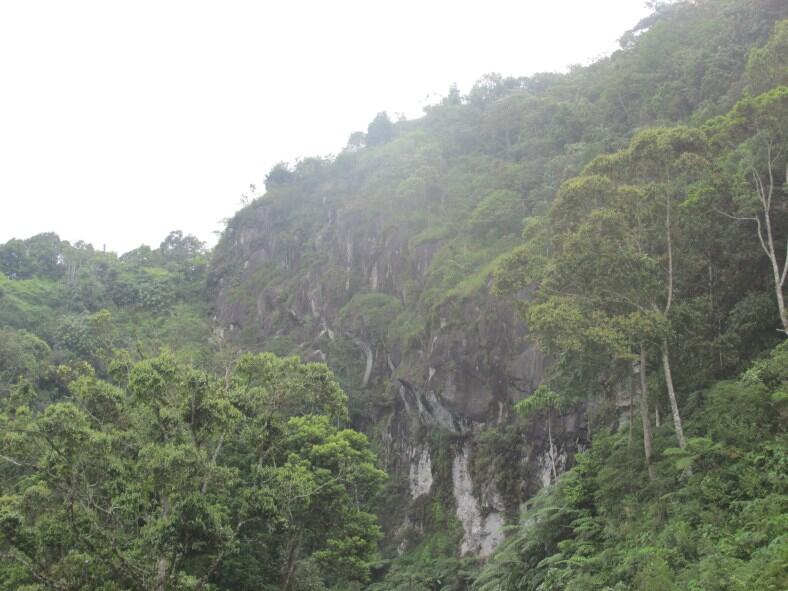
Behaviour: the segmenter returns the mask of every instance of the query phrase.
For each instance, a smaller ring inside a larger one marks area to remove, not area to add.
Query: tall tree
[[[784,288],[788,271],[788,237],[779,235],[786,232],[786,220],[788,216],[788,192],[785,187],[788,180],[788,86],[781,86],[754,98],[747,98],[739,102],[727,117],[713,121],[709,128],[724,149],[734,145],[729,158],[737,165],[742,182],[731,211],[717,205],[715,210],[735,220],[753,222],[756,236],[759,244],[770,264],[773,286],[783,332],[788,332],[788,312],[785,301]]]

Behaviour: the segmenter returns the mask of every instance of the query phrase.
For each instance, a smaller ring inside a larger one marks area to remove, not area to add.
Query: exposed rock
[[[456,514],[463,528],[464,534],[460,549],[461,555],[473,555],[485,558],[491,554],[504,538],[503,530],[505,523],[503,515],[496,510],[490,510],[486,515],[482,514],[477,500],[473,493],[473,482],[468,468],[470,452],[467,443],[454,457],[452,469],[453,492],[456,503]],[[496,499],[498,506],[501,500]]]
[[[410,468],[409,481],[411,497],[415,499],[430,492],[433,484],[432,465],[429,449],[427,446],[421,446],[414,449],[410,464]]]
[[[542,381],[545,363],[512,305],[493,296],[484,281],[468,295],[436,304],[431,313],[414,317],[418,323],[405,339],[392,339],[397,325],[384,326],[375,335],[343,326],[342,310],[356,294],[373,291],[396,299],[407,313],[417,309],[433,262],[445,239],[412,243],[411,238],[424,227],[414,222],[397,222],[332,204],[322,198],[311,202],[297,221],[280,206],[263,198],[240,213],[228,226],[214,260],[215,317],[219,328],[246,348],[263,347],[313,360],[324,360],[335,370],[350,398],[354,426],[374,437],[382,461],[401,495],[381,515],[388,543],[400,544],[398,532],[407,518],[409,532],[423,531],[419,509],[438,490],[453,498],[465,534],[461,549],[464,554],[487,556],[502,539],[505,516],[516,517],[516,506],[546,484],[545,458],[549,457],[546,428],[534,428],[512,453],[525,459],[516,465],[504,496],[495,482],[503,475],[493,472],[472,477],[471,450],[481,431],[510,422],[512,405],[533,391]],[[463,448],[444,471],[436,469],[436,454],[426,440],[434,430],[465,441]],[[559,472],[569,465],[580,436],[580,422],[572,419],[552,433],[562,454],[555,464]]]

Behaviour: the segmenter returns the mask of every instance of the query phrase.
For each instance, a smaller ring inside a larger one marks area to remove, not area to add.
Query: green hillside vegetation
[[[26,590],[303,589],[367,579],[380,534],[371,503],[384,478],[363,435],[346,427],[348,399],[326,366],[267,354],[243,356],[212,332],[204,285],[209,253],[197,239],[173,231],[156,250],[144,246],[120,257],[80,243],[72,246],[51,233],[0,245],[0,553],[0,588]]]
[[[79,242],[72,245],[53,234],[42,234],[26,240],[11,240],[0,247],[0,324],[7,329],[28,330],[43,339],[52,350],[53,362],[87,361],[96,364],[105,364],[115,349],[132,349],[142,342],[151,350],[168,344],[197,362],[207,362],[207,342],[210,336],[207,301],[204,296],[204,285],[209,251],[194,237],[173,231],[156,250],[144,246],[120,256],[95,250],[91,245]]]
[[[266,176],[266,193],[237,212],[212,251],[193,236],[173,231],[156,249],[144,246],[120,256],[46,234],[0,244],[0,588],[24,591],[253,591],[679,591],[779,591],[788,587],[788,453],[788,320],[784,292],[788,269],[788,7],[783,0],[697,0],[653,3],[653,13],[620,38],[621,49],[587,67],[521,78],[486,75],[464,96],[454,87],[419,119],[395,121],[382,112],[337,155],[276,164]],[[435,487],[412,502],[419,523],[403,520],[402,499],[412,500],[401,474],[388,474],[392,412],[402,389],[431,370],[422,362],[440,330],[465,337],[464,330],[490,308],[515,310],[547,361],[543,383],[471,435],[421,423],[417,436],[430,450]],[[488,561],[459,554],[462,529],[452,488],[452,453],[468,443],[475,488],[493,480],[506,504],[507,539]],[[548,485],[538,493],[523,484],[522,446],[541,426],[551,464]],[[554,428],[567,416],[584,416],[585,450],[572,457],[562,475],[554,457]]]
[[[591,450],[577,457],[577,465],[559,479],[559,483],[529,502],[521,523],[473,584],[474,591],[632,589],[654,591],[686,589],[777,590],[788,586],[788,537],[788,488],[786,484],[786,443],[785,426],[788,415],[788,347],[783,343],[737,378],[720,382],[693,393],[683,405],[687,442],[684,450],[677,446],[672,428],[665,424],[654,432],[655,457],[654,478],[650,480],[637,446],[629,433],[598,433]]]

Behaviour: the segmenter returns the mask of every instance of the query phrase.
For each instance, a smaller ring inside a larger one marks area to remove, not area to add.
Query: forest
[[[778,591],[788,588],[788,315],[788,5],[782,0],[690,0],[653,3],[652,14],[621,36],[619,50],[586,66],[520,78],[486,74],[464,95],[454,86],[419,118],[395,120],[382,111],[336,155],[278,163],[266,175],[265,194],[242,205],[212,249],[182,230],[121,255],[47,233],[0,244],[0,589],[27,591],[361,591]]]

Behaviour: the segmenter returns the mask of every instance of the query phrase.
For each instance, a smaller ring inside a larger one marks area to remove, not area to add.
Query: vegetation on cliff
[[[644,468],[643,457],[628,432],[598,432],[590,451],[577,456],[577,465],[561,477],[557,484],[530,501],[519,526],[474,582],[474,591],[632,589],[647,591],[694,590],[783,590],[788,583],[787,565],[788,489],[786,485],[786,441],[785,426],[788,415],[788,349],[784,342],[735,379],[721,381],[693,393],[682,405],[687,440],[684,449],[678,447],[669,423],[654,430],[655,460],[652,478]]]
[[[193,237],[174,231],[155,250],[144,246],[120,257],[46,234],[0,245],[0,587],[30,591],[80,589],[236,589],[424,591],[563,590],[776,590],[786,588],[786,422],[788,416],[785,284],[788,268],[788,6],[783,0],[698,0],[654,4],[654,13],[621,38],[621,50],[587,67],[523,78],[483,77],[464,97],[454,88],[419,119],[394,122],[382,112],[336,156],[276,164],[266,177],[266,193],[233,216],[213,253]],[[458,518],[453,463],[464,452],[480,519],[495,511],[509,522],[508,539],[487,564],[458,552],[468,533]],[[408,474],[416,452],[429,454],[430,491],[414,493]]]

